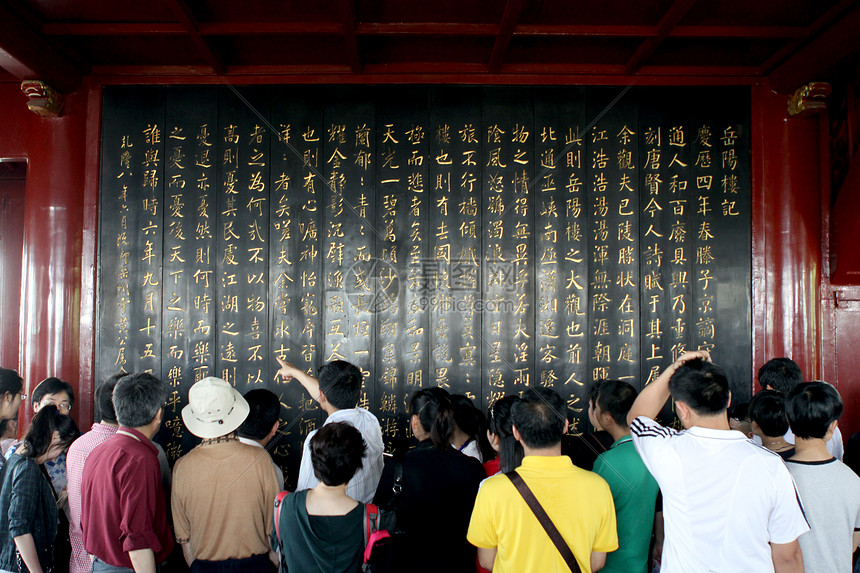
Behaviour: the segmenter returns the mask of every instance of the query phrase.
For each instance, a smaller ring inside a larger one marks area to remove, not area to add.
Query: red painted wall
[[[48,376],[57,376],[71,383],[78,398],[73,413],[78,422],[92,418],[91,379],[81,380],[80,348],[81,264],[83,237],[87,91],[83,90],[66,96],[62,118],[42,118],[27,110],[26,101],[17,84],[0,84],[0,109],[4,110],[0,136],[0,157],[26,158],[29,165],[25,191],[22,285],[20,311],[20,363],[5,366],[17,368],[25,380],[25,390],[28,394],[38,382]],[[24,408],[25,420],[30,420],[31,408]]]

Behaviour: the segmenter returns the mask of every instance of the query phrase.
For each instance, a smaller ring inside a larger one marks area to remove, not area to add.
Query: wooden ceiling
[[[803,82],[818,78],[834,65],[859,53],[860,13],[856,0],[211,0],[0,0],[0,67],[7,72],[0,80],[42,79],[62,91],[74,90],[84,76],[145,82],[203,81],[348,82],[569,83],[648,81],[654,83],[706,80],[722,83],[754,83],[772,80],[778,88],[793,90]]]

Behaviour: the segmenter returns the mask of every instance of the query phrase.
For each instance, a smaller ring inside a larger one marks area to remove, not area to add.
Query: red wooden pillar
[[[787,96],[773,93],[765,86],[755,86],[752,93],[753,222],[753,363],[755,371],[771,357],[789,356],[799,364],[806,379],[822,378],[822,341],[830,333],[822,333],[822,306],[821,287],[823,271],[822,244],[822,201],[818,118],[787,117]]]
[[[23,94],[19,105],[26,115],[26,153],[29,165],[26,187],[24,218],[23,273],[21,296],[21,358],[20,371],[25,380],[25,391],[29,394],[38,382],[48,376],[58,376],[73,385],[76,395],[76,405],[71,413],[86,430],[92,415],[92,397],[81,395],[81,388],[92,388],[91,380],[80,380],[80,348],[81,263],[85,167],[86,91],[82,91],[66,96],[62,118],[42,118],[28,111]],[[33,414],[29,406],[25,411],[24,428]]]

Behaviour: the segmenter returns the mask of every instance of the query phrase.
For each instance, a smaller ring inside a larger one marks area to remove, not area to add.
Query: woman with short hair
[[[279,520],[276,537],[283,571],[302,573],[358,573],[362,568],[364,545],[364,505],[349,497],[346,492],[349,481],[360,467],[366,446],[360,432],[352,426],[343,422],[325,424],[310,440],[310,453],[314,474],[320,482],[314,488],[296,492],[282,500],[280,512],[275,515]]]

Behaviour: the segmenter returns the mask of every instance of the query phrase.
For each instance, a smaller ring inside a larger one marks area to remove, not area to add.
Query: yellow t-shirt
[[[584,573],[591,573],[590,562],[591,552],[611,552],[618,548],[615,512],[611,492],[607,483],[597,474],[575,467],[567,456],[526,456],[517,471],[532,491],[569,546]],[[561,555],[525,501],[507,476],[497,475],[486,480],[479,490],[467,535],[468,541],[479,548],[498,548],[493,569],[494,573],[559,572],[569,571]]]

